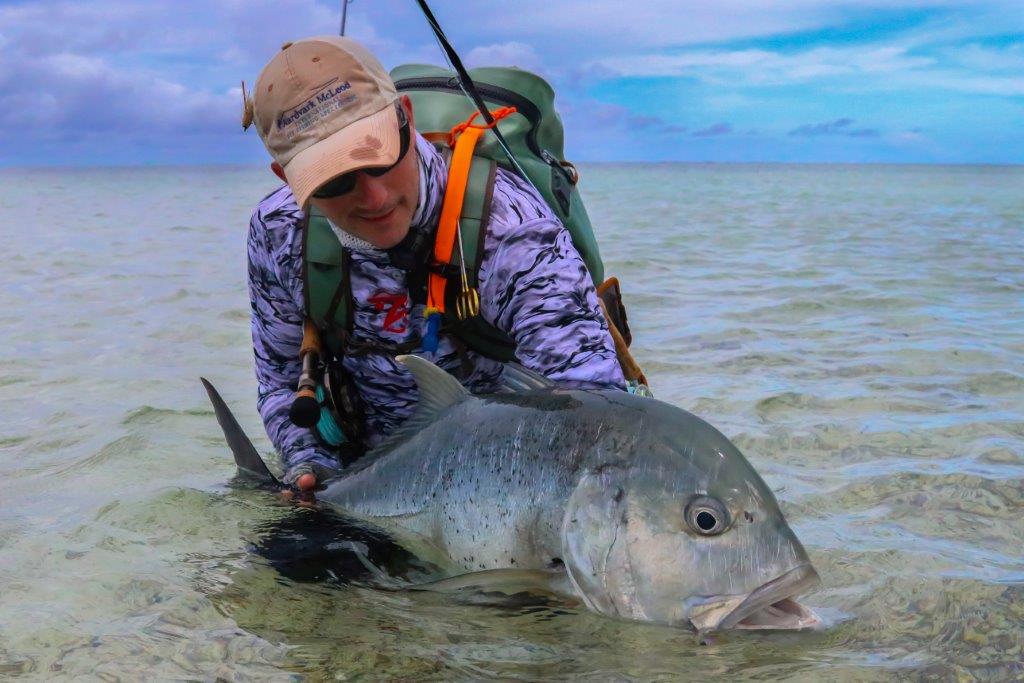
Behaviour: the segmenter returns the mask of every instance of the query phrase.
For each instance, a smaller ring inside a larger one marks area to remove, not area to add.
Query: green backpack
[[[544,79],[532,73],[512,67],[484,67],[468,71],[485,103],[491,108],[515,106],[517,113],[501,121],[498,127],[522,169],[569,232],[596,285],[604,281],[604,269],[588,215],[575,185],[578,179],[575,168],[564,159],[564,137],[561,119],[554,107],[554,91]],[[412,101],[417,128],[422,133],[447,132],[454,126],[464,121],[476,111],[476,107],[464,93],[455,74],[440,67],[425,65],[403,65],[392,70],[391,75],[400,94],[408,95]],[[487,132],[476,147],[476,156],[496,161],[502,168],[515,171],[494,135]]]
[[[578,178],[574,167],[563,159],[563,127],[554,106],[554,91],[540,76],[515,68],[486,67],[468,71],[489,110],[513,105],[517,111],[496,124],[522,169],[569,232],[573,242],[586,265],[596,287],[604,281],[604,270],[593,230],[575,184]],[[342,336],[351,329],[351,293],[347,277],[347,257],[324,217],[310,210],[304,248],[307,313],[323,334],[323,340],[334,353],[343,352]],[[457,75],[440,67],[425,65],[402,65],[390,72],[398,91],[412,100],[416,126],[420,133],[437,144],[455,126],[467,120],[477,109],[461,89]],[[517,172],[492,132],[486,131],[476,146],[460,218],[463,252],[470,285],[475,289],[496,165]],[[505,361],[514,359],[514,343],[507,335],[485,322],[479,315],[462,321],[451,315],[445,317],[445,325],[469,347],[483,355]],[[459,277],[450,277],[445,298],[452,301],[457,293]],[[460,249],[454,249],[450,267],[457,267]]]

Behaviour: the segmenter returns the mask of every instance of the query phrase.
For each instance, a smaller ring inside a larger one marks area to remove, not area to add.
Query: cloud
[[[521,0],[515,3],[481,3],[460,6],[460,18],[452,11],[446,19],[453,25],[485,23],[505,34],[521,36],[551,44],[558,44],[580,57],[591,57],[606,51],[609,45],[614,45],[624,52],[645,48],[741,39],[814,29],[827,25],[848,10],[843,0],[792,0],[782,3],[765,0],[721,0],[713,4],[702,0],[649,0],[624,6],[620,0]]]
[[[612,129],[623,132],[637,131],[665,135],[672,135],[685,132],[688,127],[667,120],[661,117],[647,114],[637,114],[630,109],[621,105],[590,101],[567,103],[559,109],[566,121],[566,127],[577,125],[601,129]]]
[[[820,136],[840,136],[865,138],[870,137],[879,137],[879,130],[867,128],[851,128],[855,120],[848,118],[840,118],[830,121],[813,124],[804,124],[788,132],[789,136],[811,137]]]
[[[476,47],[466,54],[463,61],[467,67],[492,66],[514,66],[537,73],[545,71],[542,60],[533,47],[521,42],[513,41]]]
[[[755,124],[766,132],[765,120],[788,121],[773,134],[780,142],[796,122],[814,120],[820,111],[855,111],[844,102],[863,93],[884,93],[896,108],[907,90],[926,99],[951,94],[1024,96],[1024,41],[1006,37],[1024,35],[1024,16],[1015,0],[864,0],[853,5],[847,0],[719,0],[652,0],[624,9],[620,0],[521,0],[515,3],[432,3],[439,20],[468,64],[512,63],[543,74],[557,89],[559,110],[573,112],[573,130],[615,131],[621,141],[642,130],[654,148],[672,136],[718,137],[721,145]],[[63,147],[45,142],[85,134],[106,142],[95,149],[114,149],[129,137],[172,149],[229,137],[252,160],[259,140],[238,133],[240,79],[252,83],[263,65],[287,39],[338,32],[339,3],[323,0],[22,0],[0,4],[0,123],[17,132],[18,149],[40,156],[60,156]],[[368,45],[387,67],[409,61],[444,64],[443,57],[417,7],[406,0],[361,0],[348,6],[348,32]],[[877,130],[852,126],[840,133],[800,133],[807,135],[879,135]],[[659,97],[647,97],[642,79],[658,79]],[[890,130],[910,130],[909,122],[888,118]],[[701,128],[705,121],[731,121],[737,130],[722,131],[723,123]],[[974,101],[948,97],[966,112]],[[774,106],[775,119],[754,118]],[[595,148],[609,149],[595,133]]]
[[[621,77],[691,77],[713,85],[742,86],[761,86],[784,85],[844,77],[869,75],[873,81],[886,74],[911,71],[928,67],[934,64],[934,58],[909,54],[905,48],[893,46],[857,46],[844,48],[821,47],[792,53],[754,49],[705,51],[701,50],[676,54],[655,54],[628,56],[602,59],[597,63],[608,72]]]
[[[64,0],[40,0],[35,2],[0,6],[0,30],[24,55],[38,55],[59,52],[102,56],[116,62],[124,58],[161,58],[169,65],[178,59],[205,59],[228,53],[263,63],[285,41],[301,36],[337,32],[337,11],[311,0],[152,0],[143,3],[132,0],[94,0],[83,2]]]
[[[309,35],[337,34],[340,14],[336,7],[311,0],[93,0],[40,0],[30,3],[0,4],[0,38],[4,51],[0,66],[0,122],[17,124],[22,137],[52,138],[56,129],[66,128],[68,134],[144,135],[167,134],[180,138],[239,129],[240,103],[239,82],[244,79],[251,85],[266,62],[286,41]],[[404,43],[377,31],[359,12],[350,12],[349,27],[359,29],[360,39],[381,57],[398,55],[416,61],[440,61],[437,49],[424,50],[425,42]]]
[[[837,45],[823,45],[809,37],[803,46],[797,40],[788,48],[743,47],[731,49],[677,46],[669,49],[620,51],[595,58],[588,66],[593,74],[610,74],[612,78],[688,78],[717,89],[762,88],[820,83],[845,92],[891,92],[912,89],[931,92],[940,90],[1012,97],[1024,94],[1024,40],[1004,42],[1007,35],[1024,32],[1024,13],[1007,14],[1005,2],[978,3],[973,13],[960,10],[940,23],[935,21],[880,37],[869,32],[859,40]]]
[[[897,132],[893,137],[896,144],[909,145],[914,145],[930,141],[921,127],[916,127],[911,129]]]
[[[333,29],[332,12],[310,0],[211,0],[156,0],[144,3],[113,0],[81,2],[46,1],[0,6],[0,30],[5,52],[0,64],[0,125],[18,133],[17,149],[31,150],[30,164],[60,155],[69,141],[89,140],[91,146],[114,159],[127,143],[137,144],[144,157],[147,145],[155,156],[200,141],[208,147],[209,139],[238,140],[241,101],[239,80],[253,81],[263,62],[279,48],[281,37],[308,34],[311,28]]]
[[[934,92],[955,92],[970,95],[987,95],[1001,97],[1019,97],[1024,95],[1024,76],[1011,76],[989,75],[946,69],[942,69],[925,74],[921,74],[910,77],[895,75],[886,85],[891,91],[904,91],[912,88]]]
[[[511,39],[536,47],[551,68],[570,59],[580,64],[610,55],[623,56],[655,50],[798,34],[865,21],[865,17],[876,17],[879,28],[910,15],[918,22],[934,16],[933,30],[951,31],[951,25],[975,35],[986,33],[1007,34],[1024,27],[1024,19],[1019,10],[1019,0],[883,0],[786,0],[719,0],[711,4],[705,0],[651,0],[625,5],[619,0],[520,0],[513,2],[455,3],[432,2],[434,13],[457,49],[468,51],[473,44],[500,44]],[[358,1],[349,7],[349,19],[352,35],[358,35],[362,27],[356,17],[375,17],[386,34],[407,45],[430,36],[422,16],[414,4],[406,0]]]
[[[240,97],[234,99],[230,90],[219,93],[193,89],[146,70],[116,69],[101,58],[65,53],[58,53],[15,64],[17,68],[0,75],[0,126],[28,134],[36,132],[47,138],[57,131],[87,131],[91,133],[118,131],[198,133],[227,132],[236,121],[240,108]]]
[[[976,71],[1003,72],[1015,72],[1020,73],[1024,68],[1024,40],[1006,45],[997,47],[988,46],[976,43],[971,43],[945,49],[944,54],[952,61],[962,66]]]
[[[712,137],[730,134],[733,130],[731,124],[724,122],[719,122],[705,128],[692,132],[692,137]]]

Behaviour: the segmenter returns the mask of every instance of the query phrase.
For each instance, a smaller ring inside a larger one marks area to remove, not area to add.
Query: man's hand
[[[280,495],[281,499],[286,502],[293,502],[301,506],[314,507],[316,502],[314,492],[320,480],[330,478],[331,472],[325,468],[314,464],[302,463],[291,470],[283,480],[295,488],[283,490]]]
[[[308,486],[302,488],[296,481],[297,490],[289,488],[280,491],[279,497],[282,502],[289,503],[293,503],[299,506],[312,508],[317,506],[314,491],[316,484],[315,475],[309,474],[302,478],[309,477],[308,481],[302,482]]]

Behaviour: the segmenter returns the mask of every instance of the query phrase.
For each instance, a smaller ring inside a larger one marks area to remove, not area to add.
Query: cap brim
[[[397,162],[400,151],[399,122],[395,106],[391,103],[384,109],[358,120],[297,154],[284,168],[285,176],[299,206],[304,207],[310,196],[321,185],[342,174],[363,168],[389,166]]]

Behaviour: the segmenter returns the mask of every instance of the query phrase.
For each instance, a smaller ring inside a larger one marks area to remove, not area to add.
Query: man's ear
[[[283,167],[277,162],[275,161],[271,163],[270,167],[274,174],[280,179],[285,182],[287,182]]]
[[[400,101],[407,115],[412,130],[415,130],[415,125],[412,101],[408,95],[401,95]]]

